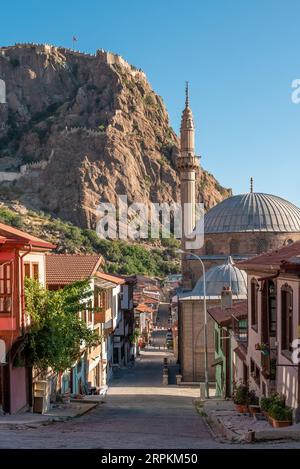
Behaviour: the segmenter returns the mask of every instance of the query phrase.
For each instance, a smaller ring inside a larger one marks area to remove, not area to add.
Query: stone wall
[[[204,332],[204,313],[202,300],[186,300],[180,302],[179,324],[180,332],[180,340],[179,349],[181,368],[182,380],[186,382],[195,382],[204,381],[205,377]],[[214,341],[214,322],[208,314],[208,354],[209,376],[209,380],[215,382],[215,370],[211,365],[215,358]],[[219,301],[207,301],[208,308],[219,304]]]
[[[227,256],[231,255],[238,262],[238,257],[252,257],[259,253],[259,247],[262,247],[264,252],[266,251],[279,249],[288,244],[289,240],[294,242],[300,240],[300,233],[295,232],[291,233],[256,232],[247,232],[245,233],[227,233],[209,234],[205,235],[205,243],[210,242],[213,247],[213,256]],[[183,275],[186,271],[186,277],[191,279],[190,284],[191,289],[203,274],[200,262],[196,258],[192,258],[183,262]],[[224,259],[215,259],[204,259],[206,270],[214,266],[219,265],[224,263]],[[203,257],[207,254],[205,247],[194,253]],[[236,242],[238,245],[238,251],[232,252],[231,248]]]

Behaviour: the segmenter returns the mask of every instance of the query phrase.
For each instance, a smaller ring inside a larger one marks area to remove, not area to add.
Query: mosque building
[[[193,244],[185,233],[190,233],[195,227],[195,206],[198,201],[195,189],[197,180],[201,170],[195,152],[195,130],[192,111],[190,107],[188,88],[187,87],[185,108],[182,115],[181,128],[181,149],[177,164],[181,188],[182,226],[184,235],[182,237],[182,286],[179,296],[179,326],[178,359],[180,363],[182,380],[186,382],[198,382],[204,380],[204,324],[203,295],[204,273],[200,257],[205,267],[207,308],[221,302],[222,291],[224,287],[232,290],[232,302],[243,300],[246,296],[245,273],[240,271],[234,263],[241,260],[246,260],[258,254],[286,246],[300,239],[300,209],[291,203],[277,196],[254,192],[252,178],[249,193],[231,196],[209,210],[204,217],[204,242],[202,247],[193,248]],[[208,317],[208,364],[210,379],[214,380],[214,328],[213,319]]]

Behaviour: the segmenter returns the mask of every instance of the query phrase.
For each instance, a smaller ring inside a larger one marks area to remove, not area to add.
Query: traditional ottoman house
[[[298,352],[300,332],[299,326],[300,322],[300,241],[281,249],[260,255],[240,264],[247,273],[248,279],[248,323],[249,321],[247,363],[249,371],[250,386],[255,390],[258,396],[267,396],[275,391],[285,396],[287,404],[298,410],[300,403],[300,388],[299,383],[300,377],[298,359],[300,355]]]
[[[194,382],[203,381],[205,375],[204,362],[205,364],[204,355],[205,351],[204,344],[204,278],[202,275],[196,284],[193,290],[179,295],[179,335],[181,339],[179,346],[179,357],[181,368],[182,381],[187,382]],[[232,258],[230,256],[225,264],[213,267],[206,272],[206,304],[208,309],[214,306],[220,306],[221,302],[222,293],[225,288],[229,289],[232,294],[232,305],[236,302],[247,298],[247,283],[246,274],[234,265]],[[215,381],[215,340],[214,321],[212,317],[208,315],[208,354],[209,376],[210,381]]]
[[[135,321],[136,327],[143,342],[143,344],[147,344],[149,342],[149,338],[153,323],[153,309],[143,303],[141,303],[134,307]]]
[[[226,288],[222,292],[221,304],[215,307],[209,308],[208,312],[214,321],[215,349],[215,359],[212,365],[215,369],[216,393],[217,397],[227,398],[232,396],[234,383],[240,380],[246,384],[248,379],[247,354],[248,324],[247,325],[248,313],[248,304],[246,300],[242,301],[232,302],[232,292]]]
[[[91,288],[94,292],[96,281],[96,276],[103,265],[104,261],[102,257],[98,255],[64,254],[51,254],[46,255],[46,285],[49,290],[56,290],[62,288],[71,283],[83,280],[89,280]],[[95,388],[100,389],[103,381],[102,376],[101,349],[101,345],[88,350],[83,347],[81,357],[69,372],[64,373],[59,379],[59,383],[53,380],[54,393],[57,388],[63,393],[87,394],[90,388]],[[83,319],[90,328],[97,330],[100,337],[102,337],[103,325],[96,314],[87,311],[81,314]],[[91,298],[91,306],[94,306],[94,298]]]
[[[0,223],[0,348],[2,352],[0,359],[0,407],[6,413],[14,413],[32,406],[32,368],[26,365],[26,357],[24,353],[24,346],[30,321],[26,313],[24,298],[24,277],[26,276],[38,279],[41,284],[45,287],[45,253],[56,247],[51,244],[15,228]]]

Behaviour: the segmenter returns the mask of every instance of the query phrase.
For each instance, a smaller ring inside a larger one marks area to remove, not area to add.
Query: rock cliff
[[[119,56],[99,50],[94,56],[48,45],[22,44],[0,48],[0,78],[5,81],[7,104],[0,104],[0,175],[1,185],[8,186],[27,207],[45,211],[83,227],[93,227],[96,207],[100,201],[115,202],[116,194],[127,194],[129,202],[156,202],[179,200],[179,183],[175,169],[175,160],[178,153],[178,138],[170,126],[167,112],[162,100],[151,88],[144,73],[129,64]],[[212,175],[203,170],[199,184],[199,192],[203,193],[207,209],[229,195],[230,191],[221,187]],[[2,175],[9,170],[10,176]]]

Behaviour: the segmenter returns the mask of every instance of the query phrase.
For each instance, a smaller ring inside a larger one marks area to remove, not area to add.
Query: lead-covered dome
[[[247,275],[245,271],[239,269],[234,263],[231,257],[228,258],[225,264],[212,267],[206,272],[206,297],[220,297],[224,287],[231,287],[233,297],[244,299],[247,297]],[[182,295],[182,299],[195,298],[204,296],[204,279],[202,275],[197,282],[192,291]]]
[[[300,209],[293,204],[277,196],[261,193],[251,193],[233,196],[223,201],[208,211],[205,217],[205,234],[213,233],[256,232],[284,232],[289,233],[296,232],[300,232]]]

